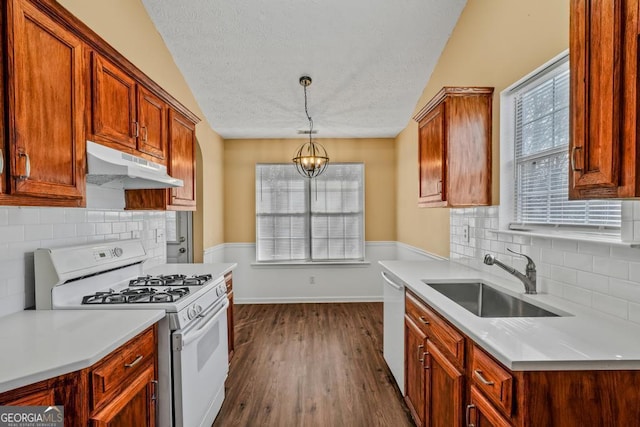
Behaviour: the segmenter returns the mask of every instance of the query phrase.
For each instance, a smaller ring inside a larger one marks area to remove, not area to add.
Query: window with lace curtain
[[[568,53],[555,59],[502,93],[502,100],[510,114],[500,118],[509,131],[502,135],[508,139],[501,142],[513,146],[512,159],[504,159],[513,174],[513,213],[510,229],[537,227],[577,227],[606,230],[620,228],[621,205],[619,201],[609,200],[568,201],[568,187],[569,161],[568,154],[569,132],[569,76]]]
[[[261,262],[339,262],[364,260],[364,163],[331,163],[323,174],[313,179],[307,179],[299,175],[291,163],[285,164],[256,164],[256,261]]]

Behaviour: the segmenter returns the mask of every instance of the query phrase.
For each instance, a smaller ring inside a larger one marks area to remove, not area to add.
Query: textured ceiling
[[[308,130],[304,109],[303,89],[298,82],[300,75],[310,75],[314,83],[308,88],[309,110],[319,137],[395,137],[406,125],[464,5],[467,0],[271,0],[142,0],[146,8],[192,90],[209,123],[223,138],[298,138],[298,130]]]

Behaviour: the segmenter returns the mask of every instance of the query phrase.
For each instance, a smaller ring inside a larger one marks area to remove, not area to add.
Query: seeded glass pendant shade
[[[305,113],[309,122],[310,129],[309,132],[309,140],[300,146],[294,155],[293,160],[297,170],[302,176],[309,178],[315,178],[324,172],[329,162],[329,158],[326,151],[323,146],[312,139],[313,129],[313,119],[308,115],[307,102],[307,93],[306,89],[312,82],[311,78],[307,76],[301,76],[299,82],[304,87]]]

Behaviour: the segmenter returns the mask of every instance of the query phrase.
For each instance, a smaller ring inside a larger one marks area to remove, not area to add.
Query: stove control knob
[[[194,307],[190,307],[187,311],[187,316],[189,320],[191,320],[197,315],[196,308]]]
[[[195,305],[194,309],[197,314],[200,314],[201,313],[203,309],[202,310],[202,306],[198,305]]]
[[[117,247],[113,249],[113,254],[114,252],[115,257],[119,257],[122,256],[123,252],[123,249],[119,247]]]

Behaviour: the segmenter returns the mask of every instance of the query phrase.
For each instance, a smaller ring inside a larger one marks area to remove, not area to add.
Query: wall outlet
[[[462,227],[463,233],[463,241],[467,243],[469,243],[469,225],[465,225]]]
[[[315,284],[315,276],[310,276],[309,279],[309,284],[311,284],[311,285]]]

